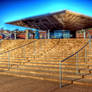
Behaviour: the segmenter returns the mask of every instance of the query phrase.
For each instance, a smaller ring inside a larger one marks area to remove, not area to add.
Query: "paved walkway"
[[[64,87],[60,89],[58,83],[56,83],[45,81],[33,79],[26,78],[22,78],[10,76],[4,75],[0,75],[0,92],[92,92],[92,87],[81,86],[73,85],[69,85]]]

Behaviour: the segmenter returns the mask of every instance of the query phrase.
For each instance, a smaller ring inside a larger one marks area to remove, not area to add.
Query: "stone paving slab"
[[[73,85],[69,85],[62,87],[64,88],[59,88],[59,84],[55,82],[51,82],[47,81],[34,79],[28,78],[23,78],[17,77],[6,75],[4,75],[0,74],[0,92],[92,92],[92,87],[87,86]]]

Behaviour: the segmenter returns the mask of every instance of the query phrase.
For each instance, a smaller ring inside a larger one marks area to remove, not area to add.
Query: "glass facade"
[[[70,31],[66,30],[62,31],[64,30],[53,30],[55,31],[50,31],[50,37],[49,35],[50,39],[57,39],[70,38],[71,36]],[[46,37],[46,32],[35,31],[35,39],[45,39],[47,36]],[[47,34],[48,35],[48,31]],[[30,36],[29,37],[30,39]]]
[[[39,39],[39,32],[37,30],[35,33],[35,39]]]
[[[55,39],[64,38],[70,38],[71,36],[70,31],[66,30],[62,31],[63,30],[55,30],[52,32],[50,32],[50,38],[57,38]]]
[[[64,31],[63,32],[63,38],[70,38],[70,31],[66,31],[68,30]]]
[[[63,38],[63,32],[60,30],[55,30],[54,33],[55,38]]]

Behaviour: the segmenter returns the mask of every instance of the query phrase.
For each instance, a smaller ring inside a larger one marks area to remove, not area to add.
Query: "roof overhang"
[[[42,30],[49,30],[47,29],[52,30],[61,30],[59,29],[65,30],[69,30],[73,31],[82,29],[91,28],[92,28],[92,17],[87,16],[80,14],[76,13],[66,10],[60,12],[49,14],[48,14],[40,16],[30,17],[28,18],[15,21],[6,23],[7,24],[11,24],[19,26],[34,28]]]

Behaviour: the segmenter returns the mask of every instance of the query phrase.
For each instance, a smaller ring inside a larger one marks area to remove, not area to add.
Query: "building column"
[[[91,39],[91,36],[89,31],[87,31],[88,35],[88,38]]]
[[[50,39],[50,30],[48,30],[48,39]]]
[[[26,39],[29,39],[28,34],[29,34],[29,30],[26,30]]]
[[[16,30],[14,33],[14,38],[16,41]]]
[[[87,30],[83,29],[84,33],[84,40],[86,37],[86,31]]]

